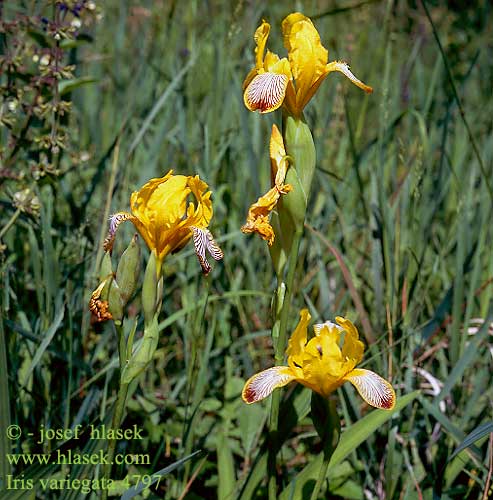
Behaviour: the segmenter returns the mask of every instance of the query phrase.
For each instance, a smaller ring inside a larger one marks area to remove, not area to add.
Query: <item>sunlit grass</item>
[[[335,74],[330,75],[306,110],[317,150],[317,168],[298,265],[298,276],[288,331],[294,330],[299,309],[307,307],[316,322],[342,315],[354,321],[368,346],[364,366],[391,380],[399,397],[422,391],[385,422],[361,402],[348,383],[337,391],[346,450],[328,470],[330,493],[345,498],[431,498],[433,493],[448,498],[480,498],[486,489],[490,454],[486,429],[474,446],[450,457],[468,434],[491,420],[491,336],[487,328],[492,319],[492,202],[429,23],[422,8],[376,1],[334,14],[331,2],[204,2],[103,2],[101,19],[91,31],[92,40],[73,49],[78,75],[97,79],[73,92],[72,139],[77,151],[89,153],[89,160],[62,176],[39,183],[40,218],[21,216],[3,236],[0,341],[0,426],[16,423],[27,431],[109,421],[116,395],[118,356],[115,334],[109,326],[91,325],[87,304],[98,279],[95,260],[107,222],[103,207],[110,196],[112,212],[128,206],[129,194],[151,178],[163,176],[171,167],[177,175],[201,174],[213,192],[214,213],[211,228],[226,257],[205,280],[190,248],[166,259],[159,347],[152,365],[133,386],[124,425],[144,428],[145,440],[119,442],[120,453],[150,453],[151,466],[114,466],[113,477],[156,472],[197,450],[205,451],[164,476],[151,498],[178,498],[188,488],[187,498],[266,498],[265,427],[270,405],[245,406],[239,395],[247,377],[273,364],[271,299],[276,283],[265,243],[240,232],[250,204],[269,186],[268,138],[275,115],[260,117],[244,109],[241,84],[253,61],[253,32],[263,17],[277,30],[283,17],[299,7],[307,15],[329,13],[314,20],[333,59],[346,59],[375,91],[368,97]],[[469,125],[491,183],[493,147],[491,119],[491,16],[487,1],[462,10],[429,5]],[[318,473],[321,444],[311,422],[308,390],[297,386],[284,392],[281,410],[284,437],[277,480],[280,498],[309,498]],[[0,221],[3,228],[14,213],[9,190],[2,187]],[[113,253],[120,256],[132,236],[132,227],[122,227]],[[15,443],[13,451],[47,452],[51,450],[24,439]],[[109,182],[116,141],[119,149],[115,186],[112,193]],[[96,474],[94,466],[68,469],[73,478]],[[358,441],[359,423],[367,415],[369,438]],[[97,443],[85,439],[67,446],[86,451]],[[284,54],[279,30],[272,39],[273,51]],[[127,311],[130,318],[140,309],[139,292]],[[25,477],[45,477],[54,472],[28,470]],[[0,432],[1,454],[12,445]],[[63,491],[58,498],[68,498],[75,492]],[[476,317],[484,326],[471,328]],[[324,484],[320,498],[329,497]]]

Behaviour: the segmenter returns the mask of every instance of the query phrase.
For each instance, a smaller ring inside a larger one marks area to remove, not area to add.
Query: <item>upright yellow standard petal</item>
[[[265,49],[270,30],[270,25],[263,20],[262,23],[257,29],[254,36],[254,40],[256,44],[255,53],[255,67],[248,74],[243,84],[245,106],[251,111],[258,111],[261,113],[265,113],[273,111],[277,109],[283,104],[289,80],[291,79],[291,75],[289,63],[287,59],[281,59],[275,54],[268,51],[264,58]]]
[[[271,167],[271,184],[277,187],[279,191],[282,191],[289,164],[288,158],[286,152],[282,135],[277,126],[273,123],[269,148]]]
[[[310,19],[300,13],[293,13],[286,17],[282,24],[282,29],[285,47],[288,51],[288,56],[293,76],[295,80],[296,92],[296,105],[298,110],[302,110],[312,96],[311,88],[316,84],[318,80],[325,77],[327,73],[326,67],[328,60],[328,52],[323,46],[318,32]]]
[[[306,343],[307,343],[307,333],[308,327],[311,317],[307,309],[302,309],[300,313],[300,320],[295,330],[289,339],[286,354],[288,357],[288,362],[292,367],[297,366],[301,366],[303,362],[303,355]]]
[[[258,72],[264,69],[263,62],[264,58],[264,54],[267,41],[270,31],[270,24],[263,20],[261,24],[255,32],[254,36],[254,40],[256,45],[255,52],[255,56],[256,68]]]

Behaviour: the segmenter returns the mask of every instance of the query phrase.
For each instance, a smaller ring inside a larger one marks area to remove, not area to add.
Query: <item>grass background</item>
[[[110,416],[118,382],[116,336],[110,326],[90,325],[87,303],[97,281],[97,265],[106,228],[104,205],[111,202],[111,212],[128,209],[130,193],[151,178],[167,173],[199,174],[213,189],[214,216],[211,228],[226,256],[204,280],[191,247],[167,259],[160,343],[154,362],[134,386],[124,425],[144,428],[145,440],[119,442],[118,452],[150,454],[151,465],[114,468],[114,477],[155,472],[198,450],[204,451],[163,477],[158,487],[143,493],[151,498],[266,498],[261,466],[268,404],[246,406],[239,397],[243,383],[253,372],[272,365],[270,300],[276,283],[265,242],[239,232],[251,203],[269,186],[268,135],[277,113],[261,116],[248,112],[242,102],[242,81],[253,64],[253,32],[263,17],[272,25],[269,49],[284,54],[279,22],[295,9],[313,18],[330,58],[348,60],[355,74],[375,89],[368,97],[337,73],[329,76],[305,111],[317,148],[317,169],[300,257],[291,324],[294,330],[299,309],[308,307],[316,321],[343,315],[354,321],[368,345],[364,365],[391,380],[400,396],[420,390],[419,396],[381,425],[366,429],[367,439],[350,449],[331,469],[323,498],[479,498],[487,492],[491,470],[492,380],[491,300],[493,275],[492,242],[492,103],[492,27],[489,1],[426,3],[443,47],[442,54],[421,2],[291,2],[109,1],[100,4],[102,18],[87,31],[92,38],[69,51],[78,75],[95,80],[74,90],[69,125],[71,147],[88,161],[70,159],[70,169],[36,183],[41,207],[39,218],[22,215],[3,237],[0,339],[0,425],[19,424],[24,431],[99,423]],[[281,498],[309,498],[321,446],[308,414],[308,389],[290,386],[285,395],[285,431],[278,476]],[[38,477],[94,477],[96,467],[12,468],[4,459],[6,452],[50,452],[63,442],[40,445],[25,436],[13,444],[1,436],[2,473]],[[358,435],[358,421],[371,412],[348,384],[337,391],[346,436]],[[42,2],[6,2],[5,17],[20,11],[43,15]],[[2,228],[14,212],[8,180],[2,180]],[[119,231],[114,250],[114,263],[131,239],[132,225]],[[85,451],[104,444],[84,439],[64,446]],[[474,446],[452,456],[453,451],[475,430]],[[79,498],[80,491],[52,492],[52,498]],[[138,294],[127,310],[132,319],[140,308]],[[30,497],[31,491],[10,491],[12,498]],[[50,498],[50,493],[38,491],[39,498]]]

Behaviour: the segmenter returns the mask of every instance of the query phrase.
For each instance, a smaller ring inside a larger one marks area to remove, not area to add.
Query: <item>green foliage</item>
[[[150,464],[114,465],[112,474],[122,494],[153,498],[267,498],[267,403],[245,406],[240,397],[243,382],[255,372],[273,364],[271,297],[277,285],[265,241],[239,233],[249,207],[269,186],[268,138],[275,115],[258,116],[244,109],[241,85],[254,62],[253,32],[263,17],[272,24],[272,49],[281,54],[279,22],[296,7],[294,2],[87,1],[78,18],[74,10],[80,2],[0,2],[0,309],[0,474],[27,478],[102,477],[99,466],[8,465],[5,453],[53,453],[58,449],[95,453],[104,445],[83,433],[79,439],[37,443],[38,430],[109,424],[118,388],[118,339],[109,323],[92,323],[87,303],[97,285],[108,214],[129,209],[130,194],[149,179],[166,173],[199,174],[213,190],[213,231],[226,256],[205,279],[190,246],[165,260],[163,308],[159,318],[159,345],[149,366],[130,387],[123,428],[143,428],[144,439],[118,441],[117,453],[150,455]],[[491,177],[493,163],[491,6],[484,0],[469,6],[426,4],[443,48],[441,54],[425,11],[407,2],[315,2],[306,0],[295,4],[314,20],[331,59],[349,60],[356,75],[375,89],[369,97],[337,75],[331,73],[305,110],[317,151],[317,165],[301,247],[288,332],[294,329],[300,308],[307,306],[316,322],[346,315],[357,325],[367,345],[365,366],[390,379],[399,397],[393,414],[367,409],[349,383],[337,391],[338,411],[343,416],[341,438],[319,496],[409,498],[480,498],[488,486],[492,390],[491,304],[493,286]],[[282,393],[278,482],[281,498],[309,498],[320,467],[323,446],[310,417],[310,391],[290,386]],[[133,289],[121,329],[142,343],[141,290]],[[133,237],[132,224],[120,227],[113,251],[113,270]],[[80,491],[38,491],[38,498],[79,498]],[[17,424],[24,431],[20,440],[6,440],[4,429]],[[135,479],[145,475],[155,478],[151,487],[140,491]],[[32,492],[11,490],[1,498],[27,498]],[[149,253],[140,238],[142,261]]]

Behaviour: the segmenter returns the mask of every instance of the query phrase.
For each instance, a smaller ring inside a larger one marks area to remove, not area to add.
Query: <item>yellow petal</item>
[[[351,321],[345,318],[337,316],[336,319],[337,323],[343,328],[346,333],[342,350],[342,355],[344,359],[349,359],[354,360],[354,365],[359,363],[363,359],[364,349],[364,344],[359,339],[358,331]]]
[[[259,70],[264,68],[263,63],[265,47],[266,45],[270,30],[270,25],[264,19],[260,25],[256,30],[254,35],[254,39],[256,46],[255,51],[256,69]]]
[[[288,357],[288,363],[302,366],[302,358],[307,341],[307,331],[311,316],[308,311],[308,309],[302,309],[300,312],[300,320],[289,340],[286,354]]]
[[[189,241],[192,236],[191,226],[206,228],[212,218],[212,204],[210,198],[211,194],[206,183],[197,176],[172,175],[170,170],[164,177],[150,180],[138,191],[132,193],[130,203],[133,216],[132,221],[141,235],[160,261],[169,253],[180,249]],[[189,201],[188,197],[193,197],[193,201]]]
[[[296,106],[298,110],[303,110],[308,103],[317,91],[321,84],[325,79],[329,72],[326,70],[320,74],[312,83],[309,89],[302,96],[301,94],[297,96]]]
[[[300,110],[306,104],[313,93],[310,92],[311,87],[322,77],[327,73],[328,51],[322,46],[319,34],[315,27],[309,18],[299,13],[292,13],[283,20],[282,25],[284,44],[287,50],[292,73],[295,80],[296,90],[296,105]]]
[[[285,74],[288,79],[292,78],[291,71],[289,61],[285,58],[280,59],[278,55],[274,53],[267,49],[263,64],[263,70],[266,72]]]
[[[338,360],[330,358],[326,361],[312,357],[310,360],[306,360],[303,367],[303,377],[296,380],[325,397],[327,397],[345,382],[341,377],[331,375],[332,372],[339,373],[341,370],[341,362]]]
[[[184,216],[186,208],[186,199],[190,191],[187,187],[187,177],[182,175],[172,176],[170,171],[166,176],[148,181],[140,190],[132,193],[130,202],[132,213],[147,227],[157,231],[164,230]]]
[[[311,338],[304,351],[311,356],[325,361],[329,358],[333,360],[335,359],[342,362],[343,358],[338,343],[340,336],[339,332],[333,330],[323,329],[321,335]],[[339,376],[339,373],[332,373],[330,375]]]
[[[197,176],[192,177],[188,177],[188,185],[195,198],[196,206],[192,203],[189,206],[188,217],[191,219],[187,222],[189,226],[193,225],[204,228],[208,226],[212,218],[213,212],[211,197],[212,193],[208,189],[208,185]]]
[[[375,373],[369,370],[359,369],[354,369],[344,377],[344,380],[350,381],[356,388],[361,396],[368,404],[377,408],[388,410],[392,410],[395,406],[396,398],[395,391],[390,383]]]
[[[275,239],[275,235],[272,226],[270,225],[268,217],[263,215],[260,215],[252,219],[249,218],[246,223],[246,224],[241,227],[241,231],[246,234],[255,232],[270,245],[271,247]]]
[[[283,74],[265,72],[255,76],[245,89],[244,94],[244,102],[246,107],[251,111],[258,111],[261,113],[266,113],[271,112],[279,108],[283,103],[288,82],[288,78]]]
[[[255,67],[250,70],[250,71],[247,75],[242,85],[242,90],[245,91],[245,90],[253,79],[257,76],[258,72],[257,68]]]
[[[269,222],[269,215],[276,205],[281,193],[282,192],[275,187],[273,187],[264,195],[257,200],[257,202],[252,205],[249,210],[246,223],[240,230],[244,233],[249,233],[256,232],[271,246],[275,238],[273,229]],[[289,192],[291,189],[291,185],[283,185],[284,192]]]
[[[277,126],[273,123],[269,147],[271,166],[271,181],[272,185],[276,186],[279,191],[282,191],[284,186],[284,182],[289,164],[286,154],[283,138]]]
[[[281,366],[276,366],[260,372],[251,377],[245,384],[242,393],[242,400],[248,404],[260,401],[270,395],[274,389],[284,386],[296,378],[289,367]]]
[[[336,71],[341,73],[345,75],[354,84],[363,90],[367,93],[372,93],[373,91],[372,87],[368,86],[361,81],[357,78],[355,76],[350,70],[348,64],[342,61],[334,61],[327,64],[326,69],[327,73]]]

